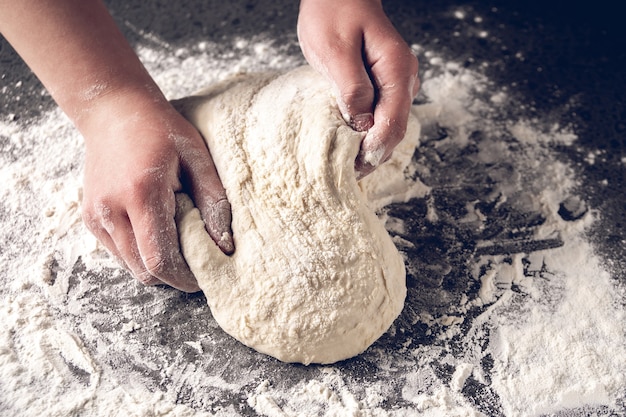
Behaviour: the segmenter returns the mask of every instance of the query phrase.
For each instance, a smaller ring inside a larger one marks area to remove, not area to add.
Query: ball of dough
[[[195,125],[205,138],[231,203],[236,251],[232,256],[224,255],[206,232],[198,211],[186,195],[177,196],[177,221],[182,252],[204,293],[216,321],[229,334],[248,346],[286,362],[331,363],[360,354],[385,332],[402,310],[406,292],[404,262],[383,225],[367,202],[365,193],[355,179],[354,162],[364,134],[352,130],[342,119],[328,82],[309,67],[302,67],[287,73],[242,75],[213,86],[193,96],[174,102],[179,111]],[[411,157],[417,138],[417,122],[411,117],[409,134],[415,136],[411,150],[404,152]]]

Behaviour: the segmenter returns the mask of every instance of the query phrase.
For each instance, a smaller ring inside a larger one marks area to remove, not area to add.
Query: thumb
[[[179,235],[181,250],[191,270],[197,275],[198,271],[206,271],[209,276],[213,275],[220,269],[230,262],[230,257],[224,254],[220,248],[206,230],[199,209],[195,207],[193,202],[189,196],[183,193],[176,193],[176,207],[175,220]]]
[[[338,41],[323,54],[323,58],[310,56],[309,49],[303,45],[303,50],[310,64],[330,81],[334,89],[339,109],[346,122],[356,131],[366,131],[371,128],[374,123],[373,113],[375,96],[374,86],[364,64],[362,53],[362,38],[351,40]]]
[[[230,255],[235,250],[231,224],[232,219],[231,206],[208,149],[199,135],[196,149],[189,148],[182,158],[185,169],[187,185],[191,191],[191,196],[200,212],[207,231],[212,239],[225,254]]]

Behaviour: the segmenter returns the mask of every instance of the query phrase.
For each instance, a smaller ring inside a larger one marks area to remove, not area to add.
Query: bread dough
[[[402,310],[406,292],[404,262],[383,225],[367,202],[365,193],[355,179],[354,161],[364,135],[349,128],[340,115],[328,83],[308,66],[287,73],[243,75],[211,87],[194,96],[177,101],[175,105],[201,132],[208,144],[232,207],[236,252],[230,257],[223,254],[206,232],[198,211],[186,195],[177,196],[177,221],[182,252],[206,297],[214,318],[226,332],[248,346],[286,362],[332,363],[361,353],[385,332]],[[419,127],[412,116],[407,136],[413,137],[402,153],[405,165],[415,149]],[[381,187],[374,173],[361,182],[374,191]]]

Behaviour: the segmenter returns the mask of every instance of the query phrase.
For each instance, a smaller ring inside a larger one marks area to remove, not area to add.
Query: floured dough
[[[355,177],[354,161],[364,134],[353,131],[342,119],[326,81],[308,66],[283,74],[261,74],[240,76],[212,87],[194,96],[174,103],[205,137],[232,206],[236,251],[230,258],[221,252],[206,232],[198,211],[184,194],[178,196],[177,220],[183,254],[206,296],[214,318],[225,331],[248,346],[287,362],[332,363],[361,353],[385,332],[402,310],[406,292],[404,263],[382,223],[375,215]],[[403,177],[400,165],[408,163],[416,144],[419,127],[412,116],[407,136],[415,138],[399,151],[405,162],[390,161],[389,166],[396,171],[392,176]],[[361,182],[376,192],[380,185],[374,173]]]

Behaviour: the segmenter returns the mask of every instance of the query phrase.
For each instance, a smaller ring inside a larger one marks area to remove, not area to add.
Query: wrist
[[[83,79],[77,80],[72,87],[67,89],[61,94],[52,94],[59,105],[78,127],[94,113],[108,107],[110,112],[119,113],[123,107],[128,110],[127,105],[152,105],[152,103],[164,102],[166,100],[159,88],[146,72],[142,74],[145,70],[141,71],[128,71],[121,68],[109,69],[86,75]],[[117,107],[121,107],[118,111]]]
[[[157,120],[165,113],[174,111],[156,84],[150,79],[140,79],[134,80],[126,79],[124,83],[117,75],[111,82],[99,81],[77,93],[65,103],[62,107],[86,140],[95,132],[110,131],[111,128],[123,130],[127,123],[135,123],[137,118],[146,119],[144,123],[148,129],[152,123],[150,119],[151,115],[156,115]]]

